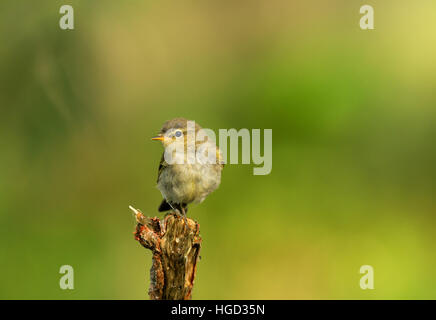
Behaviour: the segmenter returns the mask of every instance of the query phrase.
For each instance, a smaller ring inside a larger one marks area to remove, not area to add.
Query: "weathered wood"
[[[150,272],[150,282],[149,295],[151,300],[190,300],[194,283],[201,245],[201,238],[199,235],[199,224],[188,218],[186,220],[174,213],[168,214],[162,222],[156,217],[152,218],[146,217],[137,209],[131,208],[135,212],[137,223],[135,234],[135,239],[144,247],[152,251],[152,266]]]

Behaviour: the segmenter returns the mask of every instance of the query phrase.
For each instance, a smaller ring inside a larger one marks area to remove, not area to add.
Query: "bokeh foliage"
[[[368,1],[375,7],[375,31],[359,30],[359,1],[287,1],[283,0],[217,1],[69,1],[75,10],[75,31],[62,31],[58,26],[60,1],[2,0],[0,6],[0,298],[75,299],[146,299],[151,256],[133,240],[134,220],[127,207],[130,203],[150,215],[156,215],[161,196],[155,185],[162,146],[149,140],[166,120],[181,115],[210,128],[273,128],[273,170],[269,176],[253,176],[251,165],[226,165],[221,187],[202,204],[191,207],[189,214],[201,223],[203,246],[193,298],[199,299],[325,299],[436,298],[435,259],[435,186],[436,26],[434,1]],[[69,264],[75,268],[75,291],[61,291],[58,285],[60,265]],[[366,263],[375,267],[375,291],[364,291],[359,288],[359,268]]]

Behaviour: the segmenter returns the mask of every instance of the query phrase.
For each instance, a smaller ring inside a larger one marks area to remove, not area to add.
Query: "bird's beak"
[[[152,137],[151,140],[156,140],[163,141],[164,139],[165,138],[161,135],[157,135],[159,136]]]

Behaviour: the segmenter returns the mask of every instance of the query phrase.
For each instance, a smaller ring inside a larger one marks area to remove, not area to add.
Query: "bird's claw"
[[[188,223],[186,215],[182,213],[179,209],[175,209],[174,211],[177,216],[183,218],[185,227],[189,226]]]

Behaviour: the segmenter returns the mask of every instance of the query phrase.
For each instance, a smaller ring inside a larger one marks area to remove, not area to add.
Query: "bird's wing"
[[[161,158],[158,171],[158,175],[157,182],[159,181],[160,176],[162,172],[168,165],[169,164],[165,161],[164,157],[164,153],[163,153]]]

